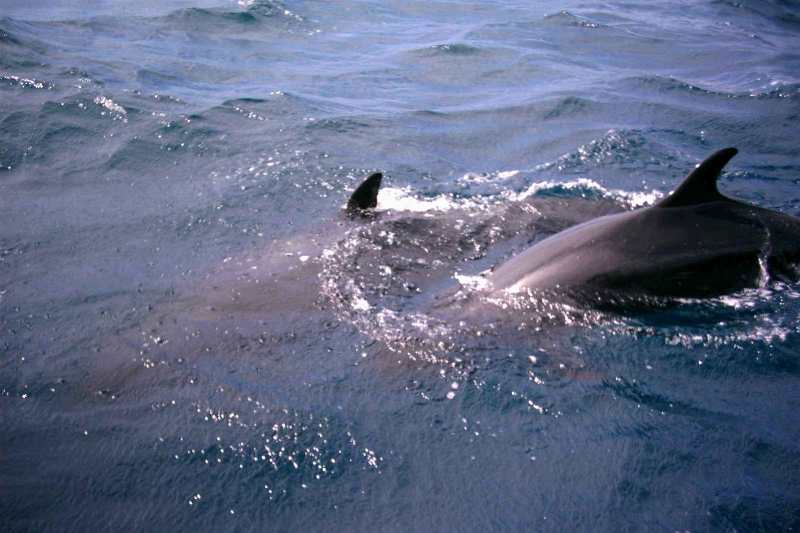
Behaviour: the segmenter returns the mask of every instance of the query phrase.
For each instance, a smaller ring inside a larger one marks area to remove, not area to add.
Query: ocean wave
[[[610,129],[602,136],[580,146],[574,151],[566,153],[551,162],[547,162],[537,165],[535,171],[548,171],[553,170],[563,173],[576,173],[585,172],[591,168],[601,166],[628,166],[633,162],[640,166],[657,160],[659,165],[671,162],[675,157],[654,149],[649,138],[640,130]],[[658,158],[653,157],[653,153],[658,153]]]
[[[593,102],[585,98],[573,96],[569,96],[560,99],[553,105],[551,109],[544,114],[543,119],[553,119],[571,116],[585,115],[593,106]]]
[[[423,48],[418,48],[412,51],[413,54],[424,57],[436,57],[440,56],[444,57],[457,56],[471,56],[480,54],[482,52],[481,48],[469,44],[456,42],[454,43],[438,44]]]
[[[637,89],[655,90],[659,92],[671,92],[684,93],[688,95],[699,95],[731,99],[746,99],[750,98],[765,99],[784,99],[788,98],[795,99],[800,98],[800,83],[773,81],[769,83],[764,87],[747,91],[725,91],[714,88],[707,88],[672,77],[651,76],[629,78],[622,83],[632,85]]]
[[[306,126],[307,130],[320,130],[343,134],[350,134],[359,130],[365,130],[371,126],[367,121],[355,118],[337,117],[332,118],[326,118],[309,120]]]
[[[196,157],[217,149],[217,141],[222,135],[220,131],[213,126],[202,124],[202,120],[186,117],[180,117],[175,119],[163,120],[154,128],[144,135],[128,137],[116,146],[112,153],[104,161],[104,167],[109,170],[118,170],[122,168],[155,166],[164,161],[166,152],[192,154]]]
[[[494,101],[474,102],[467,103],[468,108],[462,109],[433,110],[429,109],[414,111],[413,114],[425,119],[437,121],[455,121],[462,122],[478,117],[489,116],[499,118],[509,117],[533,121],[540,121],[584,117],[602,108],[602,104],[590,98],[570,95],[540,98],[534,101],[509,102],[505,99],[500,106]]]
[[[140,113],[138,109],[127,104],[127,109],[106,95],[98,94],[93,97],[88,93],[85,97],[70,97],[59,100],[46,100],[36,107],[11,112],[0,119],[0,137],[4,145],[0,162],[5,167],[16,167],[25,162],[60,161],[66,165],[68,161],[73,161],[83,158],[92,158],[96,152],[81,150],[78,155],[73,153],[83,147],[96,145],[98,137],[103,135],[108,129],[126,124],[129,118]],[[63,154],[74,154],[65,160]]]
[[[208,22],[211,23],[228,22],[236,24],[250,24],[258,21],[255,14],[245,11],[226,11],[201,8],[185,8],[171,13],[163,19],[178,25],[183,25],[187,28],[200,29],[198,26]]]
[[[163,162],[162,144],[154,141],[137,138],[131,138],[125,142],[111,154],[105,162],[104,166],[109,170],[117,170],[127,168],[146,168],[152,166],[156,166]]]
[[[0,43],[10,45],[20,45],[23,43],[19,39],[10,32],[4,28],[0,27]],[[2,22],[8,19],[3,19]]]
[[[713,0],[710,4],[724,9],[729,8],[746,11],[751,16],[756,15],[768,21],[775,22],[788,25],[796,28],[800,23],[800,16],[797,12],[797,7],[795,2],[787,1],[733,0]]]
[[[35,32],[31,24],[7,18],[0,18],[0,69],[6,70],[6,75],[12,76],[17,75],[21,78],[34,79],[40,78],[43,64],[49,63],[48,55],[49,47],[44,43],[34,36]],[[35,74],[19,75],[20,71],[30,72]]]
[[[243,7],[249,12],[268,17],[282,17],[292,19],[298,21],[305,21],[304,17],[289,9],[285,3],[277,0],[238,0],[238,4]]]
[[[561,11],[553,14],[547,15],[542,19],[542,23],[549,26],[572,27],[576,27],[590,29],[595,29],[603,27],[603,25],[588,18],[588,17],[576,15],[566,10]]]
[[[268,21],[274,23],[277,19],[288,24],[294,24],[306,21],[302,16],[292,11],[280,1],[258,0],[256,1],[240,1],[239,5],[245,9],[235,11],[213,8],[199,8],[195,7],[180,9],[167,15],[163,19],[171,28],[195,31],[212,31],[217,28],[234,26],[243,29]]]
[[[263,121],[276,118],[299,117],[308,117],[312,115],[334,113],[342,110],[341,106],[329,103],[317,98],[309,98],[280,90],[273,90],[269,92],[262,93],[259,97],[253,97],[229,99],[216,106],[204,111],[196,113],[195,116],[202,117],[211,116],[220,112],[228,113],[232,112],[250,120]]]

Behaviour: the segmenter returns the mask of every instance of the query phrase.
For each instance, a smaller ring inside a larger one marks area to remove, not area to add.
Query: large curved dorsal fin
[[[377,198],[382,179],[382,173],[378,172],[372,174],[361,183],[352,194],[348,201],[346,209],[348,213],[353,214],[361,212],[365,210],[372,209],[377,206]]]
[[[717,180],[722,170],[729,160],[737,154],[738,150],[734,148],[724,148],[711,155],[695,168],[672,193],[656,205],[663,208],[688,206],[727,199],[717,190]]]

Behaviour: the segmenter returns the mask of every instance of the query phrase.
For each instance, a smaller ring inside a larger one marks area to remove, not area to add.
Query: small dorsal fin
[[[366,210],[375,208],[377,205],[377,198],[382,179],[382,173],[378,172],[372,174],[361,183],[352,194],[347,204],[346,209],[348,213],[353,214]]]
[[[724,148],[711,155],[695,168],[671,194],[658,203],[656,207],[678,207],[694,205],[727,199],[717,190],[717,180],[722,170],[729,160],[737,154],[738,150],[734,148]]]

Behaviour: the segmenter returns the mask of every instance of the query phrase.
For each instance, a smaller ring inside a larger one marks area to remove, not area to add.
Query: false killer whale
[[[714,153],[690,172],[674,192],[653,206],[597,218],[569,228],[542,240],[493,269],[487,277],[488,293],[492,296],[536,290],[557,290],[594,297],[606,292],[672,297],[708,297],[721,295],[765,283],[767,279],[796,279],[798,272],[796,266],[800,260],[800,219],[723,196],[717,189],[717,180],[723,168],[738,151],[734,148],[725,148]],[[348,204],[348,211],[364,211],[376,207],[380,175],[372,175],[355,191]]]

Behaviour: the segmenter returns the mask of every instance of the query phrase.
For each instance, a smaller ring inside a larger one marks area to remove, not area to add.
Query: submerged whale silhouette
[[[717,190],[717,180],[723,168],[738,151],[734,148],[725,148],[714,153],[693,170],[675,191],[654,206],[593,219],[543,239],[494,269],[488,277],[490,294],[496,295],[534,290],[561,290],[594,296],[605,291],[672,297],[707,297],[725,294],[764,283],[768,277],[780,279],[797,279],[796,266],[800,260],[800,219],[725,197]],[[375,206],[380,179],[372,175],[365,186],[357,190],[358,198],[351,198],[350,208],[369,209]]]

